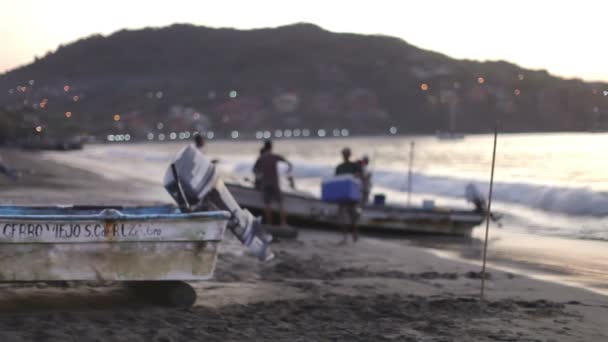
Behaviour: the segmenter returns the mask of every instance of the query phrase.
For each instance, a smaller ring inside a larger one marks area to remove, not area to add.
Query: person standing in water
[[[358,202],[347,201],[349,202],[344,202],[338,203],[338,216],[343,225],[344,239],[339,244],[343,244],[347,243],[349,227],[352,234],[354,243],[358,241],[358,229],[357,225],[358,213]],[[344,148],[342,151],[343,162],[336,167],[335,175],[351,175],[359,179],[362,177],[362,172],[361,165],[358,163],[350,161],[351,153],[350,148]]]
[[[280,223],[283,227],[287,225],[286,215],[284,210],[281,192],[279,182],[278,167],[279,161],[288,164],[288,172],[291,172],[292,168],[292,164],[282,156],[274,153],[272,143],[270,140],[266,140],[264,145],[263,152],[254,164],[253,171],[259,178],[259,183],[265,208],[264,211],[266,224],[272,224],[272,210],[271,205],[273,202],[277,202],[279,206]]]

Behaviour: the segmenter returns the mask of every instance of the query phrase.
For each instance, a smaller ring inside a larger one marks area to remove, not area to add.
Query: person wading
[[[338,216],[343,225],[344,239],[339,244],[347,244],[348,232],[350,230],[353,236],[353,241],[357,243],[358,237],[358,230],[357,223],[358,215],[357,211],[358,207],[358,203],[352,201],[338,202]],[[351,151],[349,148],[344,148],[342,151],[343,162],[336,167],[335,175],[352,175],[361,180],[362,174],[361,164],[350,161]]]
[[[273,153],[271,140],[267,140],[264,145],[263,152],[254,164],[253,170],[254,174],[258,176],[260,189],[265,207],[264,212],[266,224],[272,224],[272,210],[271,206],[273,202],[277,202],[279,207],[280,223],[283,227],[287,225],[286,215],[284,210],[281,191],[279,183],[278,168],[279,161],[288,164],[288,173],[293,169],[292,164],[280,155]]]

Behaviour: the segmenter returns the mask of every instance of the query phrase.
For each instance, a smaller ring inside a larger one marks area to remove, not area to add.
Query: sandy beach
[[[0,341],[196,341],[266,340],[271,341],[370,341],[383,340],[408,341],[608,341],[608,297],[577,288],[531,279],[522,275],[490,269],[486,283],[487,301],[479,302],[479,266],[439,257],[407,240],[364,236],[357,244],[337,246],[340,234],[318,230],[301,230],[297,240],[281,240],[272,245],[278,258],[264,265],[244,253],[234,238],[228,237],[223,244],[214,279],[210,281],[192,283],[198,294],[197,304],[191,309],[174,309],[155,306],[137,299],[119,283],[2,284],[0,294]],[[0,203],[5,204],[54,204],[58,203],[99,204],[146,204],[158,202],[158,186],[138,181],[127,182],[106,179],[95,174],[50,162],[33,153],[24,154],[2,150],[2,157],[24,174],[17,184],[0,177]]]

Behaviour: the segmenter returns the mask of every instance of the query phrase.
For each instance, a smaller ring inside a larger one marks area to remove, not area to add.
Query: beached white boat
[[[196,292],[183,281],[210,279],[213,275],[219,244],[223,237],[230,214],[221,211],[184,213],[174,206],[130,207],[61,206],[49,207],[3,206],[0,210],[0,282],[99,281],[125,281],[142,293],[146,293],[163,303],[179,306],[191,306],[196,298]]]
[[[442,234],[462,236],[470,236],[472,229],[484,220],[485,214],[472,211],[443,208],[422,208],[388,205],[370,205],[362,207],[359,222],[359,227],[371,231],[378,231],[401,233],[436,234]],[[338,223],[337,216],[337,204],[323,202],[318,198],[306,192],[296,191],[283,192],[283,204],[290,224],[297,225],[331,227],[336,227]],[[241,206],[257,214],[262,214],[263,204],[260,193],[247,183],[231,180],[226,186]],[[273,203],[273,209],[278,210],[277,205]]]
[[[61,281],[94,280],[117,281],[170,280],[205,280],[212,276],[219,243],[222,239],[230,215],[226,212],[206,212],[182,213],[174,206],[132,207],[91,207],[87,206],[51,207],[25,207],[5,206],[0,208],[0,281]]]
[[[167,170],[163,181],[166,189],[179,204],[179,208],[171,205],[139,207],[111,206],[0,206],[0,282],[96,281],[125,281],[138,292],[171,305],[190,306],[196,299],[196,292],[185,281],[207,280],[213,275],[220,243],[227,228],[259,259],[266,261],[275,257],[269,246],[272,237],[258,229],[258,222],[251,213],[240,208],[217,175],[213,164],[191,145],[178,153],[175,160]]]

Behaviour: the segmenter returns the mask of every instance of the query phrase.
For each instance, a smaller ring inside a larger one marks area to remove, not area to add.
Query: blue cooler
[[[326,202],[360,202],[361,198],[361,181],[357,178],[351,175],[341,175],[325,179],[322,183],[321,199]]]

